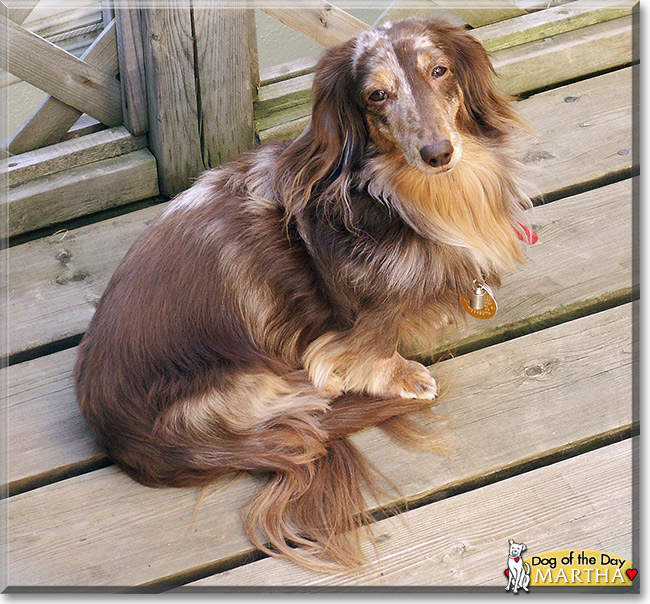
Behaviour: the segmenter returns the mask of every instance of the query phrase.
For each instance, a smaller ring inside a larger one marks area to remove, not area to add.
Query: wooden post
[[[251,40],[256,33],[249,9],[229,9],[225,0],[213,4],[218,8],[193,8],[191,4],[186,7],[170,9],[144,9],[140,11],[142,31],[149,123],[149,145],[157,160],[161,193],[171,196],[187,188],[202,171],[226,161],[254,144],[253,97],[256,83],[252,82],[251,67],[256,61],[256,53],[251,53]]]
[[[122,93],[122,110],[125,127],[134,135],[142,135],[148,131],[148,119],[141,21],[140,11],[130,7],[123,1],[115,12],[120,81]]]

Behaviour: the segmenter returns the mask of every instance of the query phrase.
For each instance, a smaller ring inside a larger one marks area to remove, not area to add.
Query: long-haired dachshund
[[[434,345],[437,332],[460,312],[459,294],[470,294],[476,278],[497,287],[501,273],[523,259],[518,236],[529,201],[519,182],[513,146],[522,133],[522,123],[493,85],[493,69],[484,48],[464,30],[434,19],[402,21],[371,30],[325,52],[315,71],[312,122],[294,142],[270,143],[204,175],[189,189],[177,196],[134,244],[113,275],[80,346],[76,374],[77,397],[84,416],[112,459],[135,479],[150,486],[208,485],[229,472],[263,472],[269,479],[249,503],[245,523],[250,540],[260,549],[314,567],[358,564],[362,559],[357,528],[364,520],[364,489],[370,478],[369,465],[345,437],[368,426],[398,426],[398,417],[427,405],[436,397],[436,383],[424,366],[397,353],[423,344]]]

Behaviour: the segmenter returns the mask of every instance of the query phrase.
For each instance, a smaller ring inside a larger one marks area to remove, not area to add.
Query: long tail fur
[[[311,458],[305,448],[303,460],[283,458],[282,463],[258,469],[271,471],[267,482],[246,506],[245,528],[251,543],[266,553],[291,560],[305,567],[323,571],[340,570],[341,566],[357,567],[364,562],[361,545],[362,527],[368,527],[373,518],[368,514],[369,497],[376,500],[388,489],[397,490],[346,437],[350,434],[372,426],[387,427],[387,432],[402,441],[434,449],[430,439],[426,439],[421,428],[402,414],[427,408],[432,401],[409,399],[380,400],[374,399],[359,400],[359,396],[348,395],[337,400],[318,420],[320,438],[315,438],[316,432],[310,434]],[[278,441],[293,422],[285,418],[274,427]],[[264,440],[270,436],[268,429],[258,435]]]

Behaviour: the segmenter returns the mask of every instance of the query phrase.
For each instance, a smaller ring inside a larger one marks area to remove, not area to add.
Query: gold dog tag
[[[485,282],[475,287],[471,300],[466,296],[460,293],[460,303],[462,307],[470,316],[484,320],[494,317],[498,309],[497,302],[491,289]]]

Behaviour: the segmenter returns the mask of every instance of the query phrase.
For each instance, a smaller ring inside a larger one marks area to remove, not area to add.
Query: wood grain
[[[507,49],[496,53],[493,62],[499,76],[498,82],[501,89],[508,94],[516,95],[526,91],[541,89],[571,79],[629,64],[636,59],[633,52],[633,25],[639,22],[630,16],[601,23],[529,44]]]
[[[48,146],[46,148],[22,153],[9,160],[0,161],[0,174],[7,174],[9,186],[13,187],[33,179],[64,171],[101,160],[131,152],[146,146],[146,140],[144,136],[134,137],[121,125],[120,127],[108,129]]]
[[[301,2],[300,8],[286,8],[280,7],[274,2],[267,3],[263,1],[258,3],[259,8],[268,14],[274,17],[289,27],[313,40],[322,46],[326,47],[343,42],[368,28],[367,24],[325,0],[310,0],[306,2]]]
[[[123,117],[126,128],[134,135],[144,134],[148,129],[148,117],[146,101],[146,82],[144,70],[144,55],[140,15],[135,3],[122,0],[120,7],[115,10],[116,27]]]
[[[82,112],[50,95],[46,99],[14,136],[9,145],[10,153],[19,154],[59,142],[81,116]],[[103,71],[114,76],[118,71],[118,58],[116,40],[115,22],[111,22],[93,42],[81,57],[82,61]]]
[[[0,15],[0,26],[7,29],[7,45],[0,45],[0,63],[5,61],[9,72],[64,102],[110,126],[120,125],[122,120],[119,82],[110,74],[85,63],[81,60]]]
[[[529,546],[525,556],[561,549],[589,549],[608,552],[632,560],[632,542],[640,538],[632,523],[633,489],[638,487],[638,473],[632,473],[633,450],[640,445],[636,437],[531,472],[410,511],[395,518],[381,521],[375,526],[376,539],[365,541],[364,552],[377,560],[359,573],[347,572],[331,575],[309,571],[279,560],[269,558],[191,583],[183,589],[231,586],[302,586],[310,588],[325,586],[401,586],[494,587],[493,592],[502,592],[506,583],[503,572],[507,564],[508,539],[512,538]]]
[[[255,35],[254,21],[250,19],[250,11],[221,9],[217,10],[196,8],[192,15],[197,58],[195,67],[197,80],[200,87],[200,100],[198,129],[201,140],[202,162],[203,169],[215,167],[233,158],[240,153],[254,147],[253,106],[254,90],[252,86],[251,66],[252,58],[250,39]]]
[[[547,455],[562,455],[609,434],[631,429],[632,421],[632,356],[631,305],[626,305],[440,363],[433,371],[438,380],[452,386],[450,394],[436,405],[437,413],[451,421],[437,425],[436,434],[450,447],[448,456],[405,450],[377,430],[367,430],[353,436],[354,443],[399,487],[407,501],[438,499],[479,479],[497,478]],[[151,489],[137,485],[113,466],[15,496],[8,501],[9,534],[8,585],[132,585],[158,580],[172,582],[251,550],[238,519],[238,509],[252,494],[255,480],[245,476],[223,490],[228,480],[221,481],[199,508],[191,523],[197,489]],[[392,500],[385,496],[381,502],[386,505]]]
[[[191,16],[189,9],[154,9],[141,11],[148,112],[150,149],[156,158],[160,190],[165,195],[171,196],[188,187],[192,180],[204,169],[202,156],[194,65],[194,48]]]
[[[9,220],[9,235],[14,236],[70,219],[157,195],[158,189],[155,160],[147,148],[139,150],[36,179],[8,190],[6,198],[3,203],[7,204]]]
[[[14,430],[9,440],[10,453],[8,479],[12,492],[27,489],[46,480],[61,479],[69,472],[98,463],[106,457],[96,444],[91,433],[80,414],[74,395],[72,374],[76,353],[75,347],[43,358],[26,362],[4,372],[7,377],[7,390],[9,402],[7,409],[7,417]],[[33,472],[36,467],[42,468],[40,472]],[[42,472],[46,465],[49,469]]]
[[[636,0],[611,0],[601,7],[597,7],[592,0],[575,0],[575,1],[510,19],[475,29],[470,32],[483,44],[487,50],[492,52],[551,37],[594,24],[630,15]]]

